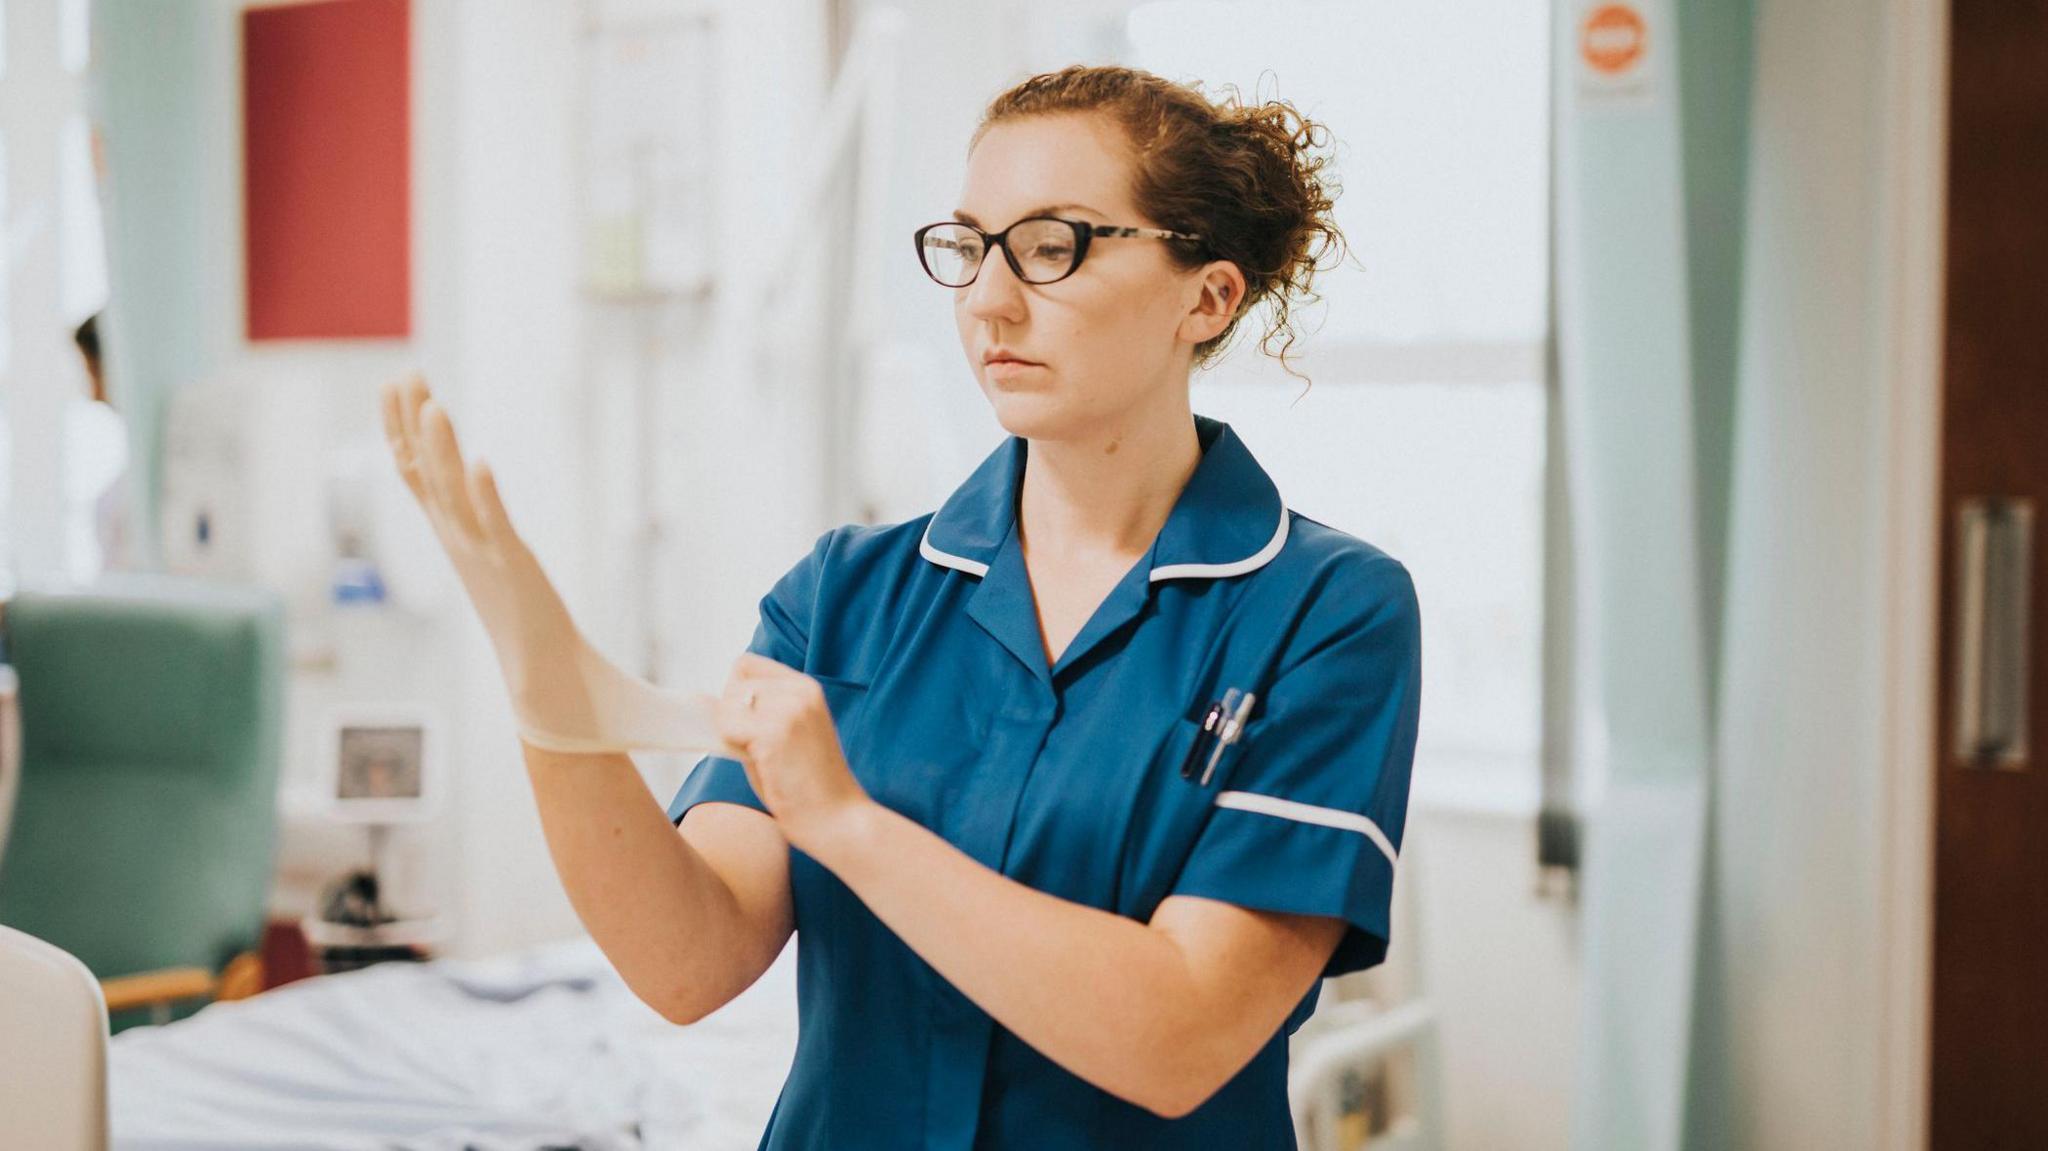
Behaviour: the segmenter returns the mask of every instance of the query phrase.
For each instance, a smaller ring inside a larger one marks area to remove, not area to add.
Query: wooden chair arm
[[[255,950],[240,952],[226,965],[220,975],[214,998],[218,1001],[238,1000],[252,996],[264,990],[266,983],[266,969],[261,953]]]
[[[164,1005],[180,1000],[201,997],[224,1001],[247,998],[264,990],[265,968],[259,951],[249,950],[237,954],[217,976],[199,967],[169,968],[102,980],[101,987],[110,1013],[140,1007]]]
[[[213,994],[217,984],[213,974],[201,967],[180,967],[163,969],[101,980],[101,986],[109,1012],[113,1012]]]

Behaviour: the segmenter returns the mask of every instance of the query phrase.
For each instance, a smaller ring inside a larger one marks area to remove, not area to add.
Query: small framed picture
[[[417,705],[393,704],[385,705],[354,705],[332,709],[323,728],[321,792],[330,815],[338,820],[373,823],[417,822],[430,818],[436,809],[443,780],[441,740],[442,724],[433,712]]]

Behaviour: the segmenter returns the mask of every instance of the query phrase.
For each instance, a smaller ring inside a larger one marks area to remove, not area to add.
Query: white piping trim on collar
[[[1290,513],[1283,504],[1278,526],[1270,540],[1257,552],[1241,560],[1218,564],[1190,563],[1175,564],[1152,568],[1149,578],[1154,583],[1163,579],[1187,577],[1221,577],[1238,575],[1261,567],[1278,555],[1284,545],[1289,529]]]
[[[1169,565],[1153,568],[1149,574],[1149,581],[1154,582],[1165,579],[1193,577],[1228,577],[1255,570],[1270,562],[1282,550],[1289,531],[1290,512],[1283,506],[1279,522],[1274,534],[1258,552],[1241,560],[1215,564],[1189,563]],[[936,513],[920,538],[919,553],[934,563],[981,577],[986,577],[989,564],[942,551],[930,542],[929,535],[936,518]]]
[[[969,573],[978,577],[985,577],[988,570],[988,564],[941,551],[929,542],[929,535],[932,524],[936,519],[936,512],[932,520],[928,522],[920,541],[919,553],[929,560],[940,565]]]
[[[1360,813],[1313,805],[1245,791],[1225,791],[1217,794],[1214,802],[1218,806],[1254,812],[1306,823],[1359,832],[1372,841],[1392,864],[1397,862],[1395,849],[1384,833],[1374,821]]]

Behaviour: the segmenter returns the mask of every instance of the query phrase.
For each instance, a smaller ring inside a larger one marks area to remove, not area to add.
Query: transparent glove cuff
[[[717,697],[706,693],[664,689],[627,673],[584,643],[574,662],[577,671],[566,677],[534,683],[514,693],[515,717],[521,740],[543,750],[575,754],[659,750],[730,756],[736,752],[721,737],[716,720]]]

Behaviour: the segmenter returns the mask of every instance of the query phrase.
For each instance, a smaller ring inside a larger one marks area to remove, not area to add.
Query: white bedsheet
[[[113,1037],[108,1077],[114,1151],[327,1151],[495,1151],[671,1149],[752,1151],[788,1070],[795,1043],[794,942],[754,986],[712,1016],[686,1028],[670,1024],[632,995],[593,943],[585,937],[493,959],[395,963],[295,983],[246,1000],[217,1003],[166,1027],[136,1027]]]

